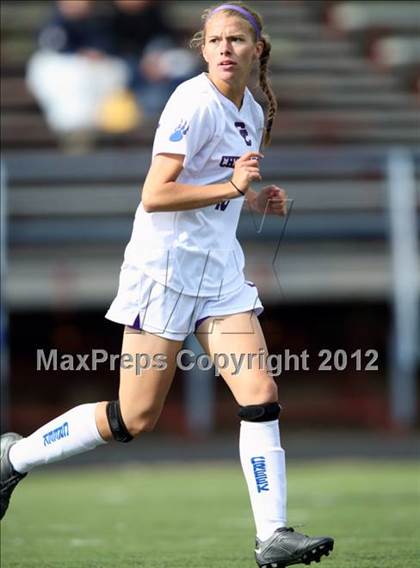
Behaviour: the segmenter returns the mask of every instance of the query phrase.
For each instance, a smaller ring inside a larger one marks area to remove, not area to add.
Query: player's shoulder
[[[190,115],[199,109],[203,112],[217,106],[217,98],[214,94],[204,73],[203,73],[181,83],[174,91],[168,101],[167,106],[186,109]]]
[[[205,94],[211,91],[210,87],[209,82],[204,72],[184,81],[178,85],[174,92],[175,93],[179,92],[184,94],[187,93],[200,93]]]

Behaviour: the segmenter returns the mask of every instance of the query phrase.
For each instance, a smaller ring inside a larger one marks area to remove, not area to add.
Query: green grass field
[[[163,464],[154,467],[100,468],[40,470],[27,477],[14,494],[9,512],[2,524],[2,540],[1,567],[55,568],[132,567],[166,568],[252,568],[256,566],[253,557],[254,529],[246,489],[239,466],[218,464],[177,466]],[[322,560],[323,568],[418,568],[420,564],[420,467],[418,463],[366,462],[323,462],[322,464],[302,463],[289,465],[289,522],[304,533],[330,534],[337,540],[333,555]]]

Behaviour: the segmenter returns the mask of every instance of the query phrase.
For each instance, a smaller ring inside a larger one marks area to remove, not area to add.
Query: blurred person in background
[[[98,109],[107,98],[124,89],[128,81],[129,75],[127,67],[123,61],[116,56],[111,5],[107,3],[89,0],[57,0],[51,20],[41,29],[38,38],[38,49],[29,60],[27,68],[27,84],[43,110],[49,127],[64,139],[81,139],[94,131],[99,125]],[[135,109],[132,109],[131,123],[136,121]]]
[[[264,31],[261,16],[240,1],[204,10],[202,29],[194,35],[190,46],[199,48],[209,70],[182,83],[171,96],[161,116],[153,144],[152,160],[135,217],[132,236],[127,246],[120,274],[118,293],[106,315],[108,319],[124,325],[122,352],[125,364],[121,364],[118,400],[81,404],[42,426],[26,438],[14,433],[2,435],[1,474],[1,516],[5,515],[13,489],[34,468],[95,448],[112,440],[127,443],[153,429],[157,422],[173,379],[184,339],[193,332],[212,361],[218,353],[229,357],[220,373],[238,404],[241,422],[239,440],[240,461],[248,488],[257,534],[255,554],[259,568],[317,562],[333,548],[334,540],[329,537],[309,537],[287,526],[287,491],[285,453],[281,445],[277,386],[267,367],[268,350],[258,317],[263,310],[257,288],[244,278],[244,255],[235,234],[243,205],[256,212],[283,216],[286,211],[286,193],[276,186],[269,185],[256,192],[250,187],[253,182],[262,180],[259,167],[261,145],[270,143],[277,102],[267,76],[271,45]],[[247,86],[254,65],[258,63],[259,85],[268,100],[267,120]],[[233,364],[232,354],[238,362],[248,355],[248,362],[238,367]]]
[[[190,51],[179,46],[180,41],[177,34],[164,17],[165,3],[154,0],[114,0],[115,7],[114,26],[117,53],[128,65],[130,71],[129,86],[134,92],[145,115],[150,116],[155,116],[162,110],[169,96],[180,83],[192,76],[199,66],[199,61]]]
[[[57,0],[52,18],[42,29],[38,38],[38,49],[29,61],[27,71],[27,84],[44,111],[48,125],[65,141],[77,144],[92,139],[96,130],[114,133],[128,132],[138,126],[143,115],[154,116],[161,111],[167,98],[177,85],[191,75],[197,66],[197,59],[185,49],[178,47],[176,35],[163,20],[161,3],[145,0],[118,0],[112,1],[76,0]]]

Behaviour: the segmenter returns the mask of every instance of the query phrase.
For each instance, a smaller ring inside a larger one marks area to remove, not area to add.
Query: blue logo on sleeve
[[[171,135],[169,139],[169,140],[173,142],[177,142],[181,140],[187,133],[189,129],[189,127],[186,121],[182,120]]]

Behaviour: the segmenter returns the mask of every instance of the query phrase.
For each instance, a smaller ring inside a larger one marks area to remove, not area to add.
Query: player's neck
[[[242,106],[246,84],[238,86],[237,85],[233,86],[223,81],[221,81],[212,77],[207,73],[207,76],[209,79],[221,93],[223,95],[234,103],[236,107],[240,110]]]

